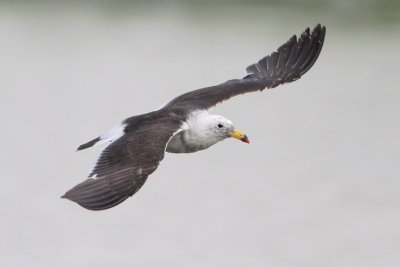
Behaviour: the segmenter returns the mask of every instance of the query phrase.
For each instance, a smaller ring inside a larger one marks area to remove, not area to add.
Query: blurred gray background
[[[213,1],[58,1],[0,1],[0,100],[2,148],[0,154],[0,266],[268,266],[289,267],[399,266],[400,262],[400,141],[400,79],[398,63],[400,59],[400,1]],[[327,26],[326,42],[319,59],[311,70],[297,82],[274,89],[238,97],[217,107],[213,112],[227,117],[250,136],[251,146],[229,139],[203,152],[184,155],[167,154],[159,168],[136,195],[115,208],[101,212],[88,211],[69,201],[60,199],[64,192],[85,179],[101,148],[75,153],[77,146],[97,136],[127,117],[153,110],[180,93],[244,76],[246,67],[276,49],[293,34],[300,34],[307,26],[314,27],[318,22]]]

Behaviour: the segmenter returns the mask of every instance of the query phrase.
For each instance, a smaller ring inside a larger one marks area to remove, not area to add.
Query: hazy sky
[[[388,1],[370,1],[366,6],[359,1],[308,2],[303,6],[286,1],[281,5],[255,1],[251,4],[223,2],[163,2],[141,3],[85,1],[81,4],[58,4],[42,2],[0,3],[0,81],[3,149],[0,153],[1,166],[0,195],[0,266],[294,266],[298,267],[397,266],[400,259],[400,185],[399,176],[400,97],[398,68],[400,35],[399,5]],[[245,68],[280,46],[293,34],[300,34],[307,26],[314,27],[318,22],[327,25],[326,42],[319,59],[311,70],[298,81],[278,88],[235,98],[211,111],[230,119],[250,137],[251,145],[227,140],[203,152],[185,155],[167,154],[159,168],[136,195],[115,208],[101,212],[91,212],[59,197],[67,190],[84,179],[96,158],[99,148],[76,153],[77,146],[97,136],[127,117],[153,110],[180,93],[244,76]]]

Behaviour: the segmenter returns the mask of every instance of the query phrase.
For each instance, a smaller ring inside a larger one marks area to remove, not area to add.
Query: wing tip
[[[118,205],[137,192],[145,182],[149,173],[143,173],[139,174],[131,168],[129,168],[112,174],[95,178],[89,178],[76,185],[65,193],[61,198],[68,199],[89,210],[103,210],[111,208]]]
[[[321,41],[322,44],[325,38],[326,30],[326,26],[319,23],[314,27],[314,28],[312,32],[311,31],[311,36],[317,36],[318,40]]]
[[[76,188],[72,188],[72,189],[68,191],[63,195],[60,197],[63,199],[67,199],[71,201],[88,210],[91,210],[96,211],[108,209],[115,206],[121,202],[115,203],[110,203],[106,205],[99,204],[98,202],[92,200],[89,196],[82,195],[81,196],[79,192],[76,192],[72,191]]]
[[[280,46],[277,50],[278,51],[266,56],[256,63],[248,66],[246,70],[249,75],[245,76],[250,78],[255,77],[262,81],[264,87],[261,91],[266,88],[274,88],[281,84],[292,82],[298,79],[312,67],[318,58],[323,46],[326,32],[326,27],[319,23],[311,30],[309,26],[301,33],[299,37],[292,35],[287,42]]]

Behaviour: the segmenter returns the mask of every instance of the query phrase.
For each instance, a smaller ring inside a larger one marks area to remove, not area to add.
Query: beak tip
[[[244,143],[250,144],[250,142],[249,138],[245,135],[241,141],[246,142]]]

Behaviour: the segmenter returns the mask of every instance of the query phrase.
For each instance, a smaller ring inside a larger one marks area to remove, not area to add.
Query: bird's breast
[[[207,148],[216,143],[206,137],[193,132],[189,129],[190,130],[185,130],[173,136],[167,145],[166,151],[172,153],[191,153],[206,149]]]

